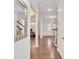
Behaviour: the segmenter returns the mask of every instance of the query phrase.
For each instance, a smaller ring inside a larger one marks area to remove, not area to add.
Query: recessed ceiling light
[[[49,7],[48,11],[52,11],[51,7],[50,9]]]

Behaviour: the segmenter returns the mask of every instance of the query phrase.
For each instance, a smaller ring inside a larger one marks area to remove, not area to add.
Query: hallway
[[[63,25],[64,21],[63,16],[64,15],[63,2],[65,0],[59,0],[61,1],[55,0],[37,0],[39,1],[35,0],[15,0],[14,3],[15,1],[14,8],[15,6],[14,11],[14,20],[15,26],[14,24],[15,36],[14,35],[15,40],[14,38],[15,44],[15,59],[64,59],[64,23]]]
[[[51,40],[51,37],[43,37],[43,39],[39,39],[39,45],[41,45],[37,48],[33,47],[34,43],[34,39],[32,39],[31,54],[31,59],[61,59],[61,58],[54,45]]]

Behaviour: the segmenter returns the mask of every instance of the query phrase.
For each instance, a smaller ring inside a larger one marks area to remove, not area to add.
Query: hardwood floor
[[[44,37],[43,39],[39,39],[39,47],[37,48],[34,47],[34,39],[32,39],[31,44],[31,54],[30,58],[33,59],[61,59],[61,58],[56,49],[51,40],[51,37]]]

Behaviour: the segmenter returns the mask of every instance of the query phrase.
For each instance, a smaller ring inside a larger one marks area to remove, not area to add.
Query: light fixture
[[[50,9],[49,7],[48,11],[52,11],[51,7]]]

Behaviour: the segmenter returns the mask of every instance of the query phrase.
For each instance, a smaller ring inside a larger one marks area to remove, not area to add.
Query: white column
[[[43,23],[41,18],[40,20],[40,38],[43,38],[42,29]]]
[[[28,48],[27,46],[28,52],[28,59],[30,59],[30,13],[29,15],[30,9],[30,3],[28,6],[28,19],[27,24],[28,22],[27,27],[27,39],[25,40],[28,40]]]
[[[30,41],[30,14],[29,16],[30,8],[30,4],[28,7],[28,19],[27,24],[28,22],[27,29],[27,36]]]
[[[36,36],[35,39],[35,47],[39,47],[38,40],[38,14],[36,14],[36,20],[35,31]]]

